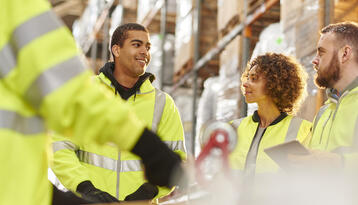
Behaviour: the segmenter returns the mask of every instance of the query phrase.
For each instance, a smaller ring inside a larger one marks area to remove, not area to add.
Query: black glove
[[[154,198],[158,193],[159,192],[157,187],[156,186],[149,183],[145,183],[139,187],[136,191],[131,194],[130,194],[125,197],[125,201],[143,200],[150,200]]]
[[[108,193],[100,190],[95,187],[94,186],[90,181],[83,181],[77,186],[77,190],[76,191],[81,194],[82,197],[88,200],[90,200],[96,202],[120,202],[120,201]]]
[[[54,186],[53,185],[53,190],[52,205],[74,205],[87,204],[91,204],[96,203],[96,202],[83,199],[77,196],[73,193],[69,191],[65,192],[63,192],[59,190]]]
[[[183,169],[180,165],[181,161],[180,157],[167,147],[167,145],[161,141],[157,135],[147,129],[145,129],[138,141],[134,147],[131,151],[135,154],[141,157],[143,163],[145,167],[145,174],[149,182],[155,185],[164,186],[170,188],[173,186],[178,184],[179,180],[185,176]]]

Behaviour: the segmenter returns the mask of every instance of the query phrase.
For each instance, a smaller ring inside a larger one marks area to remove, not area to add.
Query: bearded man
[[[326,89],[328,99],[318,112],[314,120],[312,130],[312,136],[309,145],[311,150],[311,154],[303,156],[291,156],[290,160],[298,164],[301,164],[323,168],[326,170],[332,170],[329,168],[342,168],[350,170],[357,170],[358,160],[358,24],[351,22],[345,22],[343,23],[331,24],[321,30],[321,35],[317,47],[317,52],[315,57],[312,62],[317,73],[315,77],[315,83],[318,87]]]

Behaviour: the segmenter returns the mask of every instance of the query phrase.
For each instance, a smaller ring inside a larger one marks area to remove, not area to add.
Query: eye
[[[140,45],[139,43],[133,43],[132,45],[137,48],[141,46]]]
[[[152,46],[148,46],[146,47],[147,51],[150,51],[151,47]]]

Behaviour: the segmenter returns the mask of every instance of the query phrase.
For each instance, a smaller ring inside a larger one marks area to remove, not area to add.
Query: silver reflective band
[[[11,46],[8,44],[6,44],[0,51],[0,78],[2,78],[8,74],[16,65],[16,59],[14,55],[13,54]]]
[[[45,131],[43,122],[41,118],[37,116],[29,117],[25,117],[15,112],[6,110],[0,110],[0,128],[5,129],[13,130],[13,131],[26,135],[39,134]]]
[[[155,101],[153,117],[152,122],[152,130],[153,132],[157,132],[158,127],[161,120],[165,105],[166,101],[166,97],[165,93],[156,88],[155,91]]]
[[[318,122],[323,114],[327,109],[329,106],[329,104],[325,104],[327,105],[324,105],[321,107],[314,120],[313,125],[312,133],[314,133],[316,127]]]
[[[236,119],[231,122],[231,123],[234,127],[236,129],[236,131],[244,118],[239,118],[241,119]]]
[[[60,87],[68,81],[83,72],[85,68],[78,56],[75,56],[63,62],[61,62],[46,70],[34,81],[25,94],[25,98],[36,108],[39,108],[43,98]]]
[[[342,155],[345,154],[349,154],[358,153],[358,149],[351,147],[345,147],[341,146],[343,147],[337,147],[336,149],[332,150],[333,153],[342,154]]]
[[[76,145],[71,142],[66,140],[67,141],[57,141],[52,143],[53,150],[53,154],[54,153],[60,150],[67,149],[75,151],[76,149]]]
[[[141,161],[139,160],[127,160],[121,161],[120,171],[119,169],[118,171],[117,164],[117,160],[104,156],[89,152],[81,150],[77,150],[77,155],[80,161],[91,165],[114,171],[124,172],[135,171],[142,171]]]
[[[170,149],[174,151],[179,150],[185,152],[185,149],[184,144],[182,140],[178,141],[164,141],[164,142]]]
[[[285,142],[292,141],[290,140],[295,140],[297,137],[300,126],[303,120],[300,118],[296,117],[292,117],[291,121],[286,134]]]
[[[13,48],[15,52],[16,53],[27,44],[37,38],[49,32],[57,29],[61,27],[62,27],[62,23],[58,20],[55,14],[50,10],[49,10],[34,17],[25,22],[17,27],[12,34],[11,40],[10,40]]]
[[[29,43],[35,39],[47,33],[57,29],[63,26],[61,22],[57,18],[55,14],[51,11],[47,11],[43,13],[30,19],[17,27],[13,32],[11,36],[10,42],[3,47],[0,52],[0,78],[2,78],[8,74],[12,69],[14,69],[17,63],[17,55],[20,50]]]

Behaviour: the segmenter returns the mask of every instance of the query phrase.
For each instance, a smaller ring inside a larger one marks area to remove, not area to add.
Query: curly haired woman
[[[242,84],[242,91],[247,103],[257,103],[258,109],[251,115],[231,122],[237,128],[238,140],[237,146],[230,156],[230,161],[231,165],[234,170],[242,170],[247,175],[251,176],[258,173],[276,172],[279,168],[277,164],[267,155],[265,154],[264,149],[292,140],[297,140],[303,143],[310,134],[311,123],[307,121],[294,116],[300,105],[304,97],[306,85],[307,74],[299,63],[293,58],[281,54],[271,53],[267,53],[264,55],[258,56],[249,63],[241,78]]]

